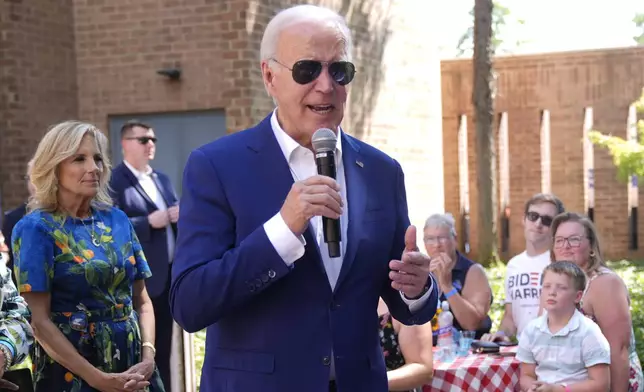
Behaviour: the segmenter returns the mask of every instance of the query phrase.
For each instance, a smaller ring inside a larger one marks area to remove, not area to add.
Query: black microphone
[[[318,173],[320,175],[327,176],[336,179],[335,149],[336,149],[337,137],[333,131],[327,128],[320,128],[312,135],[312,145],[314,152]],[[340,249],[341,235],[340,220],[322,217],[324,237],[324,239],[328,246],[329,256],[333,258],[340,257],[341,255]]]

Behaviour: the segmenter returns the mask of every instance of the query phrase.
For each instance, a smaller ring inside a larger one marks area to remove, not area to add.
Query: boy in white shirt
[[[542,279],[542,297],[545,311],[543,315],[529,323],[520,336],[516,358],[521,362],[520,385],[522,391],[553,392],[607,392],[610,387],[610,347],[599,326],[580,312],[577,308],[586,285],[586,277],[583,271],[574,263],[562,261],[550,264],[544,271]]]
[[[551,262],[550,251],[552,239],[550,226],[554,217],[565,211],[563,204],[555,195],[539,193],[530,198],[525,204],[523,221],[524,235],[526,243],[526,250],[512,258],[507,265],[505,280],[505,310],[497,333],[483,335],[482,340],[491,341],[509,341],[512,336],[519,336],[526,325],[538,316],[540,295],[540,278],[544,268]]]

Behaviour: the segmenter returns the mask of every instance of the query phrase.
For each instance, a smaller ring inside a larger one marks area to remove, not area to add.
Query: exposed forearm
[[[486,316],[486,313],[481,311],[461,295],[457,293],[448,298],[448,302],[451,310],[454,316],[458,321],[462,328],[469,330],[475,330],[479,328]]]
[[[137,311],[139,314],[139,319],[142,343],[148,342],[155,346],[155,318],[153,306],[150,300],[143,303],[138,307]],[[142,360],[154,360],[154,351],[149,347],[142,347]]]
[[[509,338],[509,336],[513,336],[517,333],[517,329],[511,316],[506,311],[503,317],[498,330],[504,332]]]
[[[433,373],[433,369],[429,366],[419,363],[409,363],[411,364],[406,364],[399,368],[387,372],[389,391],[406,391],[431,383]]]
[[[100,375],[101,371],[89,363],[85,358],[80,355],[76,349],[56,326],[49,320],[44,320],[36,324],[32,324],[36,338],[40,344],[51,358],[62,366],[89,383]]]
[[[611,346],[610,382],[611,388],[611,392],[618,392],[627,391],[629,386],[630,368],[629,353],[627,347],[622,347],[619,349],[615,349]]]
[[[609,384],[608,380],[596,380],[590,379],[584,381],[572,384],[569,385],[569,391],[574,392],[606,392],[607,390],[616,391],[613,389],[609,389]],[[627,391],[627,388],[623,388],[619,391]],[[565,390],[562,386],[561,392],[565,392]]]

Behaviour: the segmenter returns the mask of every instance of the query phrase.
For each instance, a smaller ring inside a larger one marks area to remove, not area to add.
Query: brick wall
[[[75,70],[73,13],[71,0],[41,0],[37,1],[0,1],[0,183],[3,210],[17,206],[25,199],[27,192],[23,178],[27,162],[35,150],[37,144],[49,125],[77,116],[77,103]]]
[[[228,132],[238,131],[252,125],[269,113],[274,106],[264,90],[259,65],[259,50],[262,33],[270,18],[280,9],[299,3],[316,3],[335,9],[345,16],[354,33],[354,56],[358,71],[350,92],[347,116],[343,124],[347,132],[383,149],[399,160],[405,169],[412,220],[420,226],[429,211],[442,210],[443,199],[441,158],[440,71],[432,24],[412,8],[416,2],[397,0],[327,0],[315,1],[279,0],[196,0],[182,1],[70,0],[62,2],[65,6],[54,6],[57,2],[40,0],[32,9],[22,3],[1,2],[3,8],[11,8],[13,13],[1,12],[0,30],[6,31],[1,67],[4,76],[0,112],[3,148],[11,151],[11,165],[0,168],[5,208],[18,204],[26,194],[21,179],[24,165],[47,125],[71,117],[78,117],[107,130],[108,116],[115,115],[211,109],[225,109]],[[165,67],[180,67],[183,72],[181,81],[170,81],[155,72]],[[26,17],[14,19],[15,9],[43,23],[26,23]],[[22,100],[20,104],[13,102],[17,96]]]
[[[248,1],[166,1],[74,0],[78,79],[79,114],[82,119],[95,123],[106,130],[108,115],[226,108],[227,128],[232,131],[251,125],[251,90],[248,76],[254,55],[248,47],[246,17]],[[180,81],[173,83],[155,71],[168,67],[180,67],[183,73]]]
[[[644,47],[509,57],[500,57],[495,62],[498,78],[498,94],[495,109],[496,113],[507,112],[509,129],[510,176],[510,247],[505,257],[510,257],[525,249],[521,224],[523,204],[532,194],[541,191],[541,166],[540,131],[542,110],[550,110],[551,190],[562,199],[569,210],[584,212],[586,191],[584,186],[582,137],[585,107],[593,107],[595,129],[625,137],[628,109],[631,102],[638,97],[644,84]],[[642,250],[632,252],[628,250],[628,220],[627,185],[616,180],[616,172],[609,154],[602,149],[594,148],[595,198],[595,222],[602,237],[606,256],[613,258],[644,255]],[[445,205],[448,211],[459,213],[457,170],[458,155],[457,144],[458,115],[465,114],[472,118],[470,99],[472,82],[471,62],[467,60],[453,60],[442,62],[445,185],[446,192]],[[475,189],[476,178],[473,123],[470,123],[469,173],[471,213],[471,233],[474,244],[476,240],[477,196]],[[643,246],[644,224],[639,229],[640,250]]]

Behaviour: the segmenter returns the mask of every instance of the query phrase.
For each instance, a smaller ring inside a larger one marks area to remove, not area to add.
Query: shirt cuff
[[[263,225],[264,229],[269,240],[279,255],[288,266],[292,266],[293,263],[304,255],[306,242],[303,236],[297,237],[288,227],[282,217],[280,212],[275,215]]]
[[[427,301],[431,295],[433,291],[434,279],[430,273],[429,278],[429,282],[428,289],[420,298],[416,299],[410,299],[406,298],[404,294],[401,291],[400,294],[402,299],[408,307],[411,313],[414,313],[424,306]]]

